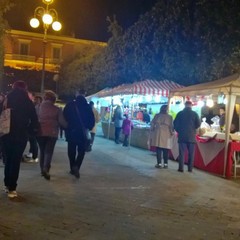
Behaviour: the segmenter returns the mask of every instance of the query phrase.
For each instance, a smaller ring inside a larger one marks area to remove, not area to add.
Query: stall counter
[[[149,136],[149,128],[142,128],[134,127],[134,128],[129,139],[130,145],[133,146],[145,149],[148,149],[148,145],[147,143]],[[108,122],[102,122],[102,129],[104,137],[115,140],[114,139],[114,134],[115,130],[113,122],[109,124]],[[123,135],[121,134],[120,140],[123,141]],[[109,133],[108,135],[108,131],[109,129]]]

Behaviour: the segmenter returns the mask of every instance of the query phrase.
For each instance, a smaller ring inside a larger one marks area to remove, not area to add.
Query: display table
[[[134,127],[134,128],[131,133],[131,135],[129,138],[129,142],[131,146],[140,147],[138,148],[148,149],[148,144],[147,144],[149,136],[149,128],[140,128]],[[113,123],[108,124],[110,123],[107,122],[102,122],[102,129],[104,137],[115,140],[114,139],[115,137],[114,138],[115,128]],[[120,141],[123,141],[123,134],[121,134],[120,137]]]
[[[224,174],[224,147],[225,145],[224,140],[215,138],[203,138],[196,135],[196,142],[194,162],[194,167],[205,171],[211,173],[223,176]],[[235,151],[240,151],[240,142],[234,141],[230,141],[229,144],[227,157],[225,177],[229,179],[232,177],[233,155]],[[177,137],[176,136],[173,142],[173,147],[170,154],[174,160],[177,160],[179,151],[178,153]],[[185,163],[187,163],[187,153],[185,157],[186,158]]]

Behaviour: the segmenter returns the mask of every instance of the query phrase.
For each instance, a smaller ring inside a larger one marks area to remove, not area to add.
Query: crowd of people
[[[63,109],[55,105],[57,95],[52,91],[45,91],[43,98],[40,96],[33,96],[28,90],[26,83],[23,81],[16,81],[12,86],[12,90],[6,95],[0,95],[0,113],[7,108],[11,109],[10,126],[10,132],[0,137],[0,151],[4,166],[4,190],[10,199],[18,197],[17,188],[21,161],[34,162],[39,162],[40,170],[41,175],[48,181],[51,177],[50,172],[52,159],[56,142],[59,136],[60,128],[65,130],[65,135],[67,143],[67,151],[69,160],[70,174],[74,175],[76,178],[80,178],[80,170],[86,151],[91,151],[95,133],[95,124],[100,120],[99,115],[92,103],[89,105],[83,93],[77,92],[74,100],[70,101]],[[29,140],[29,153],[23,155],[27,145]],[[86,132],[91,131],[91,139],[88,141]]]

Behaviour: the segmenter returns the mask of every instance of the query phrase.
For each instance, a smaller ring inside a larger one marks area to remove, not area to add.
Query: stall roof
[[[217,94],[222,93],[226,95],[235,95],[239,96],[240,94],[240,76],[239,74],[235,74],[215,81],[204,83],[176,89],[172,89],[170,92],[170,96],[187,96],[206,95]]]
[[[163,96],[168,97],[169,95],[170,90],[173,89],[182,88],[183,86],[171,81],[165,80],[161,81],[151,80],[144,80],[144,81],[132,83],[133,84],[124,84],[100,93],[97,95],[100,97],[112,96],[117,95],[130,95],[134,94],[143,95],[159,95]]]

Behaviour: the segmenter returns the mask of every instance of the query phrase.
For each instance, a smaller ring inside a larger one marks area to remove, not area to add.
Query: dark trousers
[[[27,135],[25,138],[24,136],[18,137],[14,137],[7,135],[3,137],[3,147],[6,155],[6,159],[4,171],[4,175],[5,175],[4,179],[4,183],[6,187],[8,187],[9,191],[13,191],[16,190],[18,177],[19,177],[20,165],[22,158],[22,156],[27,144]]]
[[[192,171],[194,159],[194,157],[195,143],[179,143],[179,170],[184,170],[185,153],[186,149],[188,152],[188,171]]]
[[[115,142],[118,143],[119,143],[119,141],[121,130],[123,128],[119,127],[115,127]]]
[[[85,154],[85,146],[82,144],[80,144],[70,141],[68,143],[68,154],[70,166],[70,171],[74,171],[76,168],[79,171],[83,161]]]
[[[124,146],[128,146],[129,144],[129,135],[124,135],[123,147]]]
[[[49,171],[51,167],[51,163],[54,150],[57,139],[58,138],[53,137],[41,136],[36,138],[39,145],[40,153],[40,164],[41,172],[49,172]]]
[[[157,147],[156,149],[157,159],[157,163],[160,164],[162,163],[162,158],[163,156],[164,164],[168,164],[168,159],[169,149]]]
[[[35,159],[38,157],[38,149],[37,140],[35,136],[29,136],[29,141],[30,147],[29,152],[32,153],[32,158]]]

